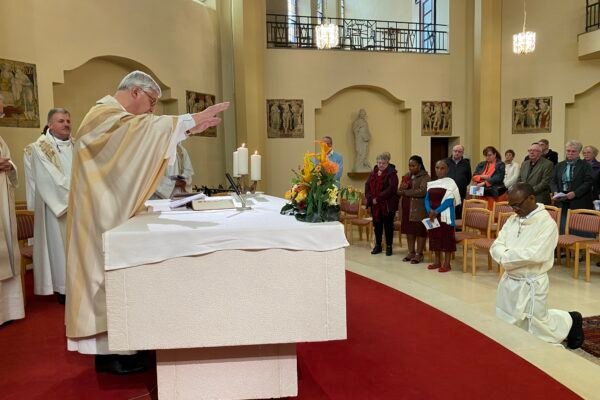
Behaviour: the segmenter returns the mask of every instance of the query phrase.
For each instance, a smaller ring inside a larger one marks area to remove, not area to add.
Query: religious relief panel
[[[215,95],[200,93],[186,90],[186,109],[187,113],[195,113],[200,112],[206,109],[206,108],[215,104]],[[217,137],[217,126],[208,129],[198,134],[191,135],[191,136],[210,137]]]
[[[0,59],[0,126],[13,127],[36,128],[40,127],[39,108],[36,68],[35,64],[31,64],[4,59]]]
[[[447,136],[452,135],[452,102],[448,101],[422,101],[422,136],[442,135]]]
[[[273,99],[267,101],[267,112],[268,138],[304,138],[304,117],[303,100],[289,100]]]
[[[539,98],[534,98],[514,99],[512,103],[512,130],[513,134],[530,133],[544,133],[551,132],[552,106],[552,97],[541,97]]]

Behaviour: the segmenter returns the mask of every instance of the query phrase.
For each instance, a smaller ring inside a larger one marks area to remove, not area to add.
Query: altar
[[[156,350],[159,399],[243,399],[297,396],[297,366],[295,344],[299,342],[338,340],[346,338],[345,271],[345,248],[348,244],[341,224],[336,222],[317,224],[302,223],[278,213],[284,200],[268,196],[252,198],[252,210],[244,211],[230,210],[214,212],[175,211],[140,214],[104,235],[109,348],[114,351],[137,350]]]

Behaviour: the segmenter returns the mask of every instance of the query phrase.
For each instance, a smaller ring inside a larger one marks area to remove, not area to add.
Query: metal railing
[[[440,24],[424,24],[409,22],[388,21],[342,18],[329,18],[329,22],[338,26],[340,42],[336,49],[351,50],[401,52],[432,53],[448,53],[448,26]],[[308,16],[298,16],[291,18],[286,15],[272,14],[267,14],[266,22],[267,34],[267,48],[317,48],[316,44],[315,29],[321,22],[321,18]]]
[[[586,0],[586,32],[590,32],[595,30],[600,29],[600,2],[597,0]]]

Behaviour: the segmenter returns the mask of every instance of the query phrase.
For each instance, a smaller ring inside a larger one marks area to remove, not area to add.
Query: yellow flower
[[[290,190],[286,191],[284,197],[286,198],[284,199],[291,200],[292,198],[292,193],[294,193]]]
[[[303,190],[304,191],[300,191],[297,195],[295,199],[296,201],[297,202],[301,202],[305,200],[307,196],[307,191]]]

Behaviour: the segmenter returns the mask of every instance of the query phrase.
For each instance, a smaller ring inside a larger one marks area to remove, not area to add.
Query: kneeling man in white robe
[[[34,293],[40,295],[50,295],[57,292],[59,302],[63,304],[65,300],[66,278],[65,243],[67,209],[70,186],[70,182],[73,148],[71,137],[71,124],[69,111],[61,108],[52,108],[48,114],[48,129],[46,135],[42,135],[31,147],[31,155],[32,173],[35,190],[35,212],[36,216],[34,227]]]
[[[559,344],[566,339],[568,347],[574,349],[582,346],[584,338],[582,326],[582,315],[578,312],[569,312],[547,308],[546,304],[549,290],[549,282],[547,271],[552,268],[554,260],[554,252],[558,239],[558,228],[556,223],[541,203],[536,203],[535,193],[532,186],[526,183],[517,183],[510,189],[508,200],[516,214],[509,218],[498,235],[491,248],[491,255],[505,270],[497,288],[496,315],[500,318],[527,331],[548,343]]]

